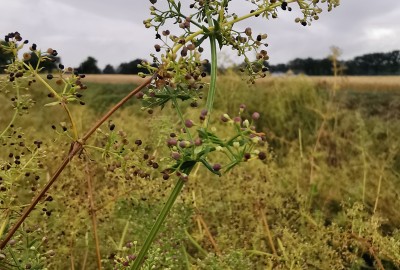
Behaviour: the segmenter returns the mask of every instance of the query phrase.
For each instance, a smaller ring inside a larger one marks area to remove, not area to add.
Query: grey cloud
[[[63,62],[67,65],[76,66],[88,56],[94,56],[102,67],[109,63],[115,65],[138,58],[149,58],[149,54],[153,52],[154,38],[154,31],[143,28],[142,21],[149,17],[149,8],[150,4],[148,0],[116,0],[112,1],[74,0],[65,1],[57,0],[0,0],[1,8],[6,11],[0,17],[0,33],[5,34],[12,31],[20,31],[23,36],[37,43],[41,48],[54,47],[60,52]],[[400,0],[388,0],[381,2],[369,0],[343,0],[340,6],[331,12],[324,12],[319,20],[314,22],[311,27],[303,27],[293,21],[299,14],[295,9],[291,12],[284,12],[280,11],[278,19],[263,20],[256,18],[248,22],[237,24],[238,29],[243,29],[250,24],[254,32],[268,33],[269,52],[272,63],[286,62],[296,57],[310,57],[319,58],[327,56],[331,45],[336,45],[342,48],[345,59],[365,53],[399,49],[400,39],[400,30],[397,22],[400,15]],[[243,14],[249,12],[251,8],[251,4],[243,0],[233,0],[232,11]],[[224,54],[229,53],[232,61],[236,62],[240,61],[229,50],[225,50]],[[165,0],[159,0],[157,5],[165,5]],[[188,5],[191,1],[183,0],[184,5]]]

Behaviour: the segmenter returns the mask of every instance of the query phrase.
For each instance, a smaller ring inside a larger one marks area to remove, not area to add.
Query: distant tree
[[[272,65],[268,65],[269,69],[271,73],[286,73],[289,69],[289,67],[285,64],[284,64],[280,63],[282,64]]]
[[[113,66],[109,64],[107,64],[103,70],[102,73],[105,74],[115,74],[116,72]]]
[[[121,63],[118,68],[117,71],[117,73],[122,74],[137,74],[140,72],[142,72],[146,74],[148,73],[147,69],[143,68],[140,68],[137,66],[146,60],[140,59],[136,59],[132,61],[127,63]]]
[[[6,65],[10,64],[12,57],[12,55],[11,54],[7,54],[1,49],[1,45],[5,45],[5,41],[0,41],[0,74],[3,73],[4,73],[4,69],[6,68]]]
[[[79,73],[92,74],[97,74],[101,73],[100,69],[97,66],[97,60],[93,57],[89,56],[86,60],[79,65],[78,69],[77,69]]]
[[[203,71],[207,73],[208,74],[212,73],[211,72],[211,63],[207,61],[208,62],[206,62],[202,64]]]
[[[346,61],[346,65],[347,69],[346,73],[350,75],[395,75],[400,74],[400,51],[396,50],[391,52],[385,53],[378,53],[366,54],[356,57],[352,60]]]

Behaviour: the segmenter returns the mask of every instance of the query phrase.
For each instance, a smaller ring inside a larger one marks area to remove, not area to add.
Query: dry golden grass
[[[341,76],[336,78],[339,88],[346,90],[369,91],[400,91],[400,76]],[[136,75],[109,74],[105,75],[101,74],[87,74],[85,80],[87,82],[103,84],[103,83],[112,84],[139,84],[145,80]],[[316,83],[321,85],[325,84],[332,85],[336,79],[332,76],[303,76],[306,78],[310,79]],[[265,78],[258,80],[256,84],[263,83],[269,84],[275,80],[285,80],[285,81],[298,78],[299,76],[269,76]],[[236,76],[232,79],[240,80],[242,78]],[[6,75],[0,74],[1,77]],[[230,75],[222,75],[221,77]]]
[[[341,76],[336,79],[338,84],[341,89],[346,89],[362,91],[364,90],[369,91],[375,91],[388,90],[386,91],[400,90],[400,76]],[[334,76],[309,76],[309,78],[319,84],[333,84],[335,80]]]
[[[342,76],[337,78],[336,78],[338,84],[341,89],[365,91],[400,90],[400,76]],[[98,75],[90,74],[86,76],[85,82],[117,84],[139,84],[145,80],[136,75],[123,75],[119,74],[111,75]],[[333,84],[335,80],[334,76],[304,76],[319,84]],[[257,81],[257,83],[269,83],[275,80],[289,80],[297,78],[299,76],[280,76],[278,77],[269,77]]]
[[[146,80],[136,75],[132,75],[114,74],[90,74],[86,75],[85,80],[87,82],[99,83],[118,84],[139,84]]]

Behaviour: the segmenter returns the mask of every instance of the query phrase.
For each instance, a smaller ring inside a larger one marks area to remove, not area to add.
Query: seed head
[[[171,138],[167,140],[167,145],[170,146],[176,146],[177,144],[177,140],[173,138]]]
[[[216,163],[217,164],[214,164],[212,168],[213,168],[214,171],[220,171],[222,167],[220,164]]]
[[[263,152],[259,152],[258,154],[258,158],[261,160],[265,160],[266,158],[266,154]]]
[[[186,120],[185,121],[185,125],[188,129],[189,128],[193,127],[194,124],[192,120],[188,119]]]
[[[31,59],[31,54],[27,52],[26,51],[23,55],[23,59],[26,61],[27,61]]]
[[[178,152],[172,152],[171,155],[172,158],[176,160],[178,160],[182,157],[181,156]]]
[[[252,115],[252,119],[254,120],[258,120],[260,118],[260,114],[258,112],[254,112]]]
[[[250,37],[252,34],[252,29],[249,27],[245,29],[245,34]]]

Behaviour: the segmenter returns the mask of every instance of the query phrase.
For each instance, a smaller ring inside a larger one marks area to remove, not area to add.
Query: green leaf
[[[215,151],[215,147],[210,147],[208,146],[197,154],[197,158],[198,160],[204,156],[205,156],[210,152]]]
[[[203,139],[211,141],[213,143],[224,147],[225,145],[225,143],[218,137],[214,134],[205,130],[204,128],[201,128],[197,130],[200,138]]]
[[[209,35],[211,34],[210,30],[205,26],[203,24],[202,29],[204,33],[204,35],[208,36]]]
[[[203,163],[208,170],[215,174],[219,176],[221,176],[221,173],[219,171],[215,171],[212,167],[205,159],[202,158],[198,160]]]
[[[227,172],[234,168],[235,166],[239,164],[239,161],[233,161],[232,163],[228,164],[228,165],[225,170],[225,172]]]
[[[196,160],[187,160],[189,161],[184,161],[180,167],[182,171],[183,170],[190,168],[190,169],[194,167],[197,162]]]
[[[215,37],[218,42],[220,50],[221,48],[222,50],[223,44],[223,37],[221,32],[221,28],[219,22],[217,20],[213,19],[214,25],[214,35]]]
[[[208,35],[203,35],[200,39],[196,40],[195,45],[196,47],[200,46],[203,42],[203,41],[207,39]]]

